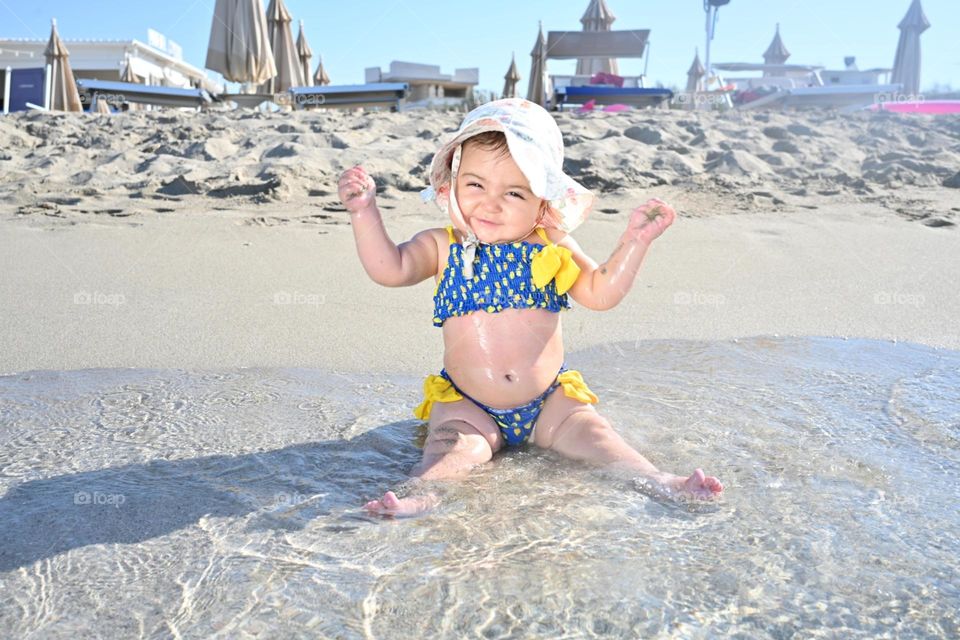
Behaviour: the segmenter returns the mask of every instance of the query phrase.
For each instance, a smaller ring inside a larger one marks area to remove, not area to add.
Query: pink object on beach
[[[623,104],[611,104],[603,107],[602,111],[607,112],[616,113],[630,110],[630,106]],[[596,101],[592,98],[579,108],[577,109],[577,113],[586,113],[594,111],[596,106]]]
[[[950,114],[960,114],[960,100],[932,100],[926,101],[884,102],[870,106],[871,110],[877,111],[881,110],[898,113],[912,113],[937,115]]]
[[[590,80],[590,84],[607,84],[622,88],[623,86],[624,78],[618,75],[600,71],[594,74]]]
[[[581,106],[577,111],[579,113],[584,113],[593,111],[595,107],[595,100],[591,99]]]

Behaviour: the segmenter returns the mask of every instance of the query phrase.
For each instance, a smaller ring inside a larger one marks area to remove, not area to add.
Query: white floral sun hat
[[[542,224],[570,233],[586,219],[593,205],[594,197],[591,192],[563,172],[563,138],[555,120],[547,111],[535,103],[520,98],[510,98],[491,102],[476,108],[466,116],[458,131],[441,148],[434,156],[430,168],[430,187],[420,193],[425,201],[434,200],[443,211],[448,214],[455,225],[469,237],[474,234],[467,225],[455,201],[451,204],[452,181],[459,167],[461,145],[470,137],[489,131],[503,131],[511,156],[527,179],[534,194],[547,201],[549,208]]]

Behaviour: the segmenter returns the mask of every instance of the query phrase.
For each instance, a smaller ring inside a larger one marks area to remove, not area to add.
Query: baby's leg
[[[558,388],[548,399],[538,419],[534,434],[534,444],[551,449],[569,458],[605,466],[637,472],[667,491],[698,498],[711,498],[721,493],[723,488],[719,480],[697,469],[688,478],[661,471],[641,454],[631,447],[612,427],[608,420],[599,414],[593,406],[567,397],[563,393],[562,388]]]
[[[422,459],[411,471],[411,477],[421,480],[452,480],[464,478],[475,466],[488,462],[503,443],[502,436],[489,415],[470,401],[465,399],[450,403],[436,403],[432,410]],[[388,491],[382,498],[368,502],[364,507],[370,512],[392,515],[414,515],[430,509],[440,502],[435,494],[398,498],[393,491]]]

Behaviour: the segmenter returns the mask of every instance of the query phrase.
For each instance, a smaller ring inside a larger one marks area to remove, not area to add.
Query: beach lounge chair
[[[585,85],[587,86],[572,86],[560,87],[555,90],[555,105],[557,109],[562,111],[564,104],[585,104],[592,100],[599,105],[624,104],[637,107],[643,107],[658,106],[668,102],[673,98],[673,93],[670,89],[658,88],[614,87]]]
[[[301,109],[313,107],[340,108],[373,107],[387,107],[392,111],[398,111],[402,100],[406,97],[409,86],[407,83],[369,83],[357,85],[333,85],[302,87],[294,87],[289,90],[290,102],[295,109]]]
[[[93,104],[94,96],[98,95],[109,103],[134,103],[173,107],[186,107],[201,108],[211,105],[213,100],[209,93],[202,89],[167,87],[91,79],[78,79],[76,82],[83,104]]]
[[[613,58],[642,58],[646,52],[650,30],[616,30],[612,31],[550,31],[547,38],[546,59]],[[654,106],[668,103],[674,93],[668,89],[643,87],[643,77],[623,77],[622,87],[591,84],[592,76],[551,76],[554,90],[553,105],[559,109],[565,104],[584,104],[591,100],[598,104],[628,104],[634,106]]]

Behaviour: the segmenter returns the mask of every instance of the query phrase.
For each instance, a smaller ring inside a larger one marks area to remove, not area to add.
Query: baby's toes
[[[714,494],[720,494],[723,490],[723,485],[717,478],[713,477],[707,477],[705,481],[705,486]]]
[[[401,506],[401,502],[394,492],[388,490],[380,501],[385,508],[389,510],[396,510]]]

